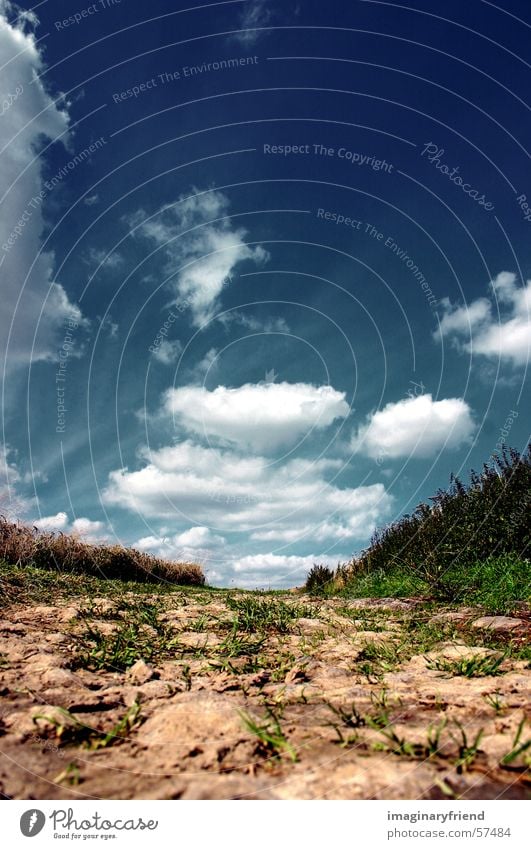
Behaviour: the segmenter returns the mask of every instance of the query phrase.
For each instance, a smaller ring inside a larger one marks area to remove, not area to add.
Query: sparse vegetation
[[[53,736],[58,746],[71,744],[76,745],[81,744],[92,750],[109,747],[128,736],[131,730],[139,724],[140,704],[136,701],[127,709],[119,721],[107,732],[95,728],[81,721],[69,711],[61,707],[52,707],[49,714],[38,714],[33,717],[33,721],[38,728],[40,722],[45,722],[47,726],[51,727]]]
[[[485,656],[477,655],[452,660],[448,660],[444,658],[427,659],[427,668],[443,672],[450,677],[459,676],[463,676],[469,678],[476,677],[493,676],[503,674],[501,667],[507,655],[493,655]]]
[[[290,631],[294,620],[302,617],[315,615],[315,611],[303,605],[289,604],[283,601],[272,599],[263,599],[248,595],[241,598],[227,598],[226,603],[228,607],[236,612],[236,616],[233,622],[233,631],[244,631],[253,633],[264,631],[274,631],[278,633],[286,633]]]
[[[294,748],[287,738],[280,725],[280,716],[268,707],[264,718],[260,721],[255,719],[245,712],[239,712],[244,724],[248,731],[256,737],[258,741],[258,747],[261,753],[269,758],[279,759],[283,753],[287,754],[292,762],[296,762],[298,758]]]

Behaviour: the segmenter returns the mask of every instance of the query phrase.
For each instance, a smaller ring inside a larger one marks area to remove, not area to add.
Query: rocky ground
[[[293,593],[263,594],[190,589],[157,595],[126,593],[117,597],[61,598],[48,606],[15,602],[4,607],[0,624],[0,791],[6,798],[305,799],[348,799],[531,798],[530,679],[529,612],[524,606],[515,617],[487,617],[472,609],[441,609],[421,600],[313,599]]]

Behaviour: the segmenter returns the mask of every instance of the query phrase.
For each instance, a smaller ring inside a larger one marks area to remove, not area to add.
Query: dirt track
[[[8,798],[183,798],[340,799],[531,798],[530,748],[517,752],[529,738],[530,682],[530,663],[522,648],[529,636],[529,617],[483,619],[476,610],[438,610],[416,600],[314,600],[288,593],[282,596],[233,595],[237,606],[227,606],[228,593],[185,592],[158,597],[76,600],[56,606],[9,607],[1,623],[0,791]],[[125,634],[117,659],[125,658],[122,671],[112,671],[112,656],[105,655],[118,633]],[[512,650],[503,660],[503,645]]]

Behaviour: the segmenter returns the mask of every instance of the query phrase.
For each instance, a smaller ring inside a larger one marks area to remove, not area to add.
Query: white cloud
[[[80,310],[71,304],[62,286],[54,280],[54,257],[52,252],[41,253],[41,235],[44,228],[42,209],[47,193],[43,179],[43,160],[34,153],[44,140],[58,140],[68,130],[68,114],[54,103],[37,76],[43,70],[42,57],[33,35],[25,31],[27,24],[32,22],[31,16],[23,15],[15,25],[8,22],[7,15],[16,8],[4,2],[0,7],[0,103],[9,105],[4,109],[0,122],[0,197],[2,201],[2,215],[0,219],[0,257],[2,280],[2,309],[0,313],[0,366],[5,355],[5,347],[11,331],[8,356],[11,367],[32,360],[46,359],[51,355],[60,331],[69,315],[81,319]],[[34,346],[33,339],[37,325],[39,329]]]
[[[392,501],[382,484],[340,489],[326,479],[341,470],[342,461],[329,459],[318,460],[292,459],[279,468],[262,456],[242,456],[231,450],[206,448],[187,442],[153,451],[146,448],[141,452],[145,464],[136,472],[125,469],[113,471],[103,495],[105,502],[134,512],[148,519],[176,521],[215,529],[215,533],[240,532],[271,535],[259,539],[293,540],[300,537],[304,542],[341,539],[365,541],[377,524],[388,515]]]
[[[164,338],[152,353],[153,358],[165,365],[170,365],[175,363],[182,350],[182,344],[177,340],[171,341]]]
[[[16,452],[6,445],[0,444],[0,514],[10,521],[14,521],[18,519],[26,513],[30,507],[30,501],[19,494],[19,485],[24,482],[29,482],[31,478],[21,474],[16,463]]]
[[[72,522],[69,531],[74,533],[81,537],[84,541],[96,543],[108,541],[108,536],[106,533],[106,526],[104,522],[91,520],[84,517],[79,517]]]
[[[156,536],[152,535],[144,537],[133,543],[133,547],[141,551],[146,552],[165,559],[190,562],[204,561],[212,556],[218,556],[226,543],[226,539],[222,536],[215,534],[208,528],[204,526],[190,527],[187,531],[170,536]]]
[[[475,427],[469,406],[463,399],[453,398],[434,401],[430,393],[415,397],[404,399],[396,403],[389,403],[382,410],[372,414],[369,418],[367,424],[359,429],[352,447],[359,451],[365,451],[371,458],[387,457],[391,459],[401,457],[428,458],[444,448],[454,449],[471,440]]]
[[[66,513],[61,511],[56,514],[51,516],[46,516],[33,520],[32,524],[40,530],[43,531],[61,531],[65,530],[68,524],[68,517]]]
[[[261,451],[292,443],[313,428],[321,429],[329,426],[335,419],[346,417],[349,413],[349,407],[345,399],[345,393],[337,391],[329,386],[314,386],[302,383],[291,384],[285,382],[281,383],[246,384],[237,388],[218,387],[211,392],[204,387],[188,386],[168,390],[165,395],[164,408],[189,432],[239,444]]]
[[[225,585],[232,583],[241,588],[276,588],[300,586],[304,583],[308,573],[314,564],[318,563],[334,568],[341,562],[351,559],[345,555],[309,555],[305,556],[287,555],[281,555],[273,553],[262,553],[242,557],[238,559],[231,560],[221,566],[216,565],[207,571],[209,583]]]
[[[106,533],[106,526],[104,522],[91,520],[85,517],[76,518],[71,524],[67,512],[61,511],[54,515],[43,516],[33,520],[31,524],[44,532],[60,532],[74,534],[81,538],[84,542],[91,543],[102,543],[107,541],[109,537]]]
[[[212,533],[209,528],[202,526],[193,527],[177,536],[175,539],[178,544],[195,548],[199,548],[211,545],[224,545],[225,539]]]
[[[218,299],[223,289],[228,283],[235,267],[245,259],[262,264],[269,256],[262,247],[249,248],[244,240],[246,233],[244,229],[235,229],[227,215],[229,203],[226,195],[215,190],[188,197],[181,196],[175,204],[164,206],[158,213],[147,220],[144,212],[138,212],[130,222],[136,232],[150,239],[163,249],[166,259],[165,273],[172,278],[172,284],[177,296],[174,304],[189,307],[195,325],[200,326],[211,318],[218,307]]]
[[[448,299],[442,300],[443,316],[434,337],[450,337],[463,350],[490,358],[510,360],[514,366],[524,365],[528,362],[531,349],[531,279],[523,286],[518,286],[516,275],[510,272],[501,272],[490,283],[491,299],[479,298],[465,306],[452,305]],[[500,310],[500,316],[495,315],[494,301]]]

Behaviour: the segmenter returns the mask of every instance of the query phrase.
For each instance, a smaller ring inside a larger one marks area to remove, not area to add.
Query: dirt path
[[[531,798],[530,758],[530,691],[529,616],[485,618],[474,610],[436,610],[420,600],[315,600],[290,593],[270,595],[185,590],[158,596],[125,595],[120,598],[73,599],[53,606],[13,606],[2,614],[0,660],[0,791],[9,798],[183,798],[344,799]]]

